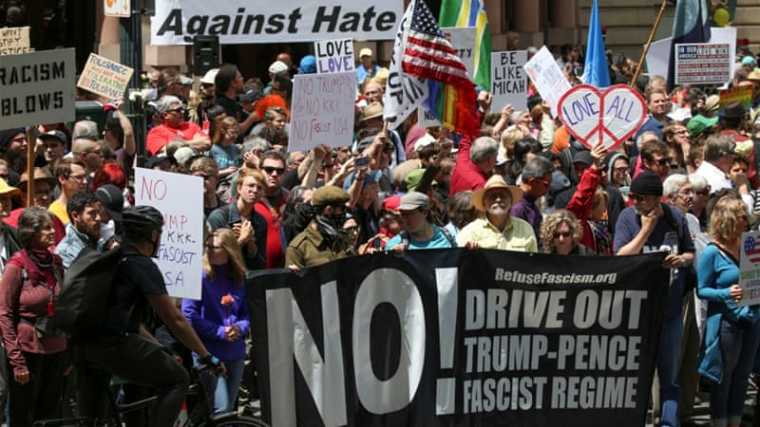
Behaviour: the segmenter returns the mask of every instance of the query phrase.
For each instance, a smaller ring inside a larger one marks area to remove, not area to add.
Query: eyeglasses
[[[572,235],[572,233],[568,231],[563,231],[561,232],[559,231],[554,233],[553,237],[556,239],[561,237],[566,238],[570,238]]]
[[[280,168],[268,166],[264,166],[263,169],[266,173],[271,175],[273,172],[277,172],[278,175],[282,175],[285,171],[285,168]]]
[[[613,168],[613,172],[619,173],[623,173],[627,171],[628,170],[628,166],[623,166],[619,167]]]

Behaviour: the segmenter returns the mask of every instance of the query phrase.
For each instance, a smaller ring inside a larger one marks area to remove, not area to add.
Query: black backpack
[[[56,301],[54,320],[55,327],[65,332],[73,338],[95,337],[101,331],[107,318],[108,308],[108,300],[117,267],[123,258],[123,252],[118,248],[102,253],[90,248],[86,248],[80,253],[64,276],[64,282],[60,293]]]

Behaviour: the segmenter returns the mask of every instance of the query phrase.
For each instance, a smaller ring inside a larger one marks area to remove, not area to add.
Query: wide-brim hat
[[[367,105],[363,110],[361,114],[360,123],[374,118],[382,117],[384,108],[382,104],[378,102],[374,102]]]
[[[519,187],[508,185],[501,175],[493,175],[488,180],[483,188],[473,193],[472,198],[473,206],[478,210],[483,212],[486,210],[484,204],[484,197],[487,192],[493,189],[506,189],[510,191],[513,204],[523,198],[523,192]]]
[[[35,181],[45,181],[49,182],[51,186],[55,186],[56,182],[55,179],[49,171],[45,168],[34,167],[33,177]],[[28,182],[28,173],[24,172],[21,176],[19,182],[19,186],[22,187]]]
[[[20,189],[9,185],[4,179],[0,178],[0,196],[16,196],[20,195],[21,191]]]

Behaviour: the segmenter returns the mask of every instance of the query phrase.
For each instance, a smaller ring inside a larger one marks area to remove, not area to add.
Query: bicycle
[[[207,366],[195,371],[194,380],[190,386],[185,401],[192,403],[191,408],[187,413],[187,418],[183,420],[179,418],[174,427],[212,427],[237,426],[270,427],[267,423],[260,419],[232,412],[213,414],[210,404],[216,377]],[[109,387],[108,391],[110,407],[110,415],[104,419],[84,417],[50,419],[34,421],[33,427],[120,427],[124,425],[126,416],[140,412],[147,415],[158,396],[153,396],[133,402],[121,403],[118,391]]]

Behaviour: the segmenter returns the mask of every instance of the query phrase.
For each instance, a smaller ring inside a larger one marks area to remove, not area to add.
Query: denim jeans
[[[720,329],[720,343],[723,366],[723,381],[719,384],[715,384],[711,387],[710,408],[713,425],[739,425],[741,422],[749,376],[753,368],[753,363],[760,344],[760,323],[756,322],[743,324],[728,320],[724,317],[721,322]]]
[[[245,358],[240,360],[224,362],[227,371],[226,376],[218,376],[214,397],[214,413],[218,413],[229,412],[234,410],[243,373]]]
[[[679,315],[663,319],[663,327],[660,338],[659,348],[656,361],[657,383],[659,387],[654,393],[654,403],[661,402],[659,413],[661,426],[674,427],[679,427],[679,412],[680,388],[678,382],[678,377],[680,365],[680,360],[683,318]],[[655,410],[655,415],[659,412]]]

